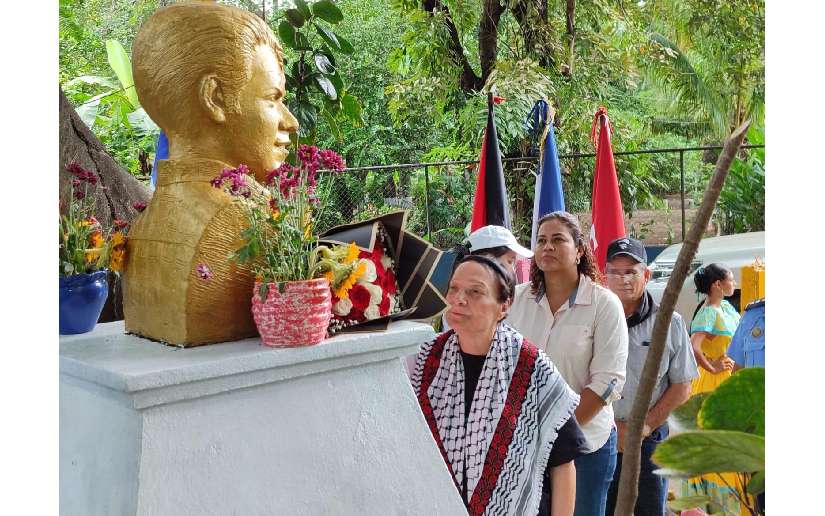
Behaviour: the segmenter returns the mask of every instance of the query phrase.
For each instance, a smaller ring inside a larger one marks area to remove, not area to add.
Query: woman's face
[[[576,246],[572,235],[565,224],[557,219],[551,219],[542,223],[537,232],[535,255],[536,264],[542,272],[564,272],[575,271],[577,266],[576,262],[583,252]]]
[[[736,283],[734,278],[732,272],[729,271],[726,278],[723,280],[718,280],[716,283],[721,291],[724,297],[728,297],[733,295],[736,287]]]
[[[448,307],[445,317],[450,327],[455,329],[459,336],[463,333],[482,333],[491,331],[506,314],[510,302],[498,302],[498,290],[499,286],[494,273],[486,267],[476,262],[469,261],[459,265],[451,278],[447,294]]]

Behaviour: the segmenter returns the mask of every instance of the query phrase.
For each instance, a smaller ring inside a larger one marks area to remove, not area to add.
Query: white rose
[[[364,312],[364,315],[367,320],[371,320],[376,319],[380,317],[379,309],[377,304],[370,304]]]
[[[385,270],[390,270],[392,266],[392,260],[387,254],[383,255],[381,259],[381,263]]]
[[[367,259],[361,259],[360,262],[366,264],[366,272],[357,280],[359,283],[366,284],[374,282],[377,278],[377,272],[374,264],[371,260]]]
[[[392,314],[394,309],[395,309],[396,303],[396,298],[394,295],[390,295],[389,298],[389,303],[388,314]]]
[[[369,283],[361,285],[369,291],[370,295],[370,304],[380,304],[382,297],[383,293],[381,288],[374,284]]]
[[[353,306],[351,300],[348,298],[341,299],[334,305],[332,309],[335,314],[339,316],[345,316],[349,314]]]

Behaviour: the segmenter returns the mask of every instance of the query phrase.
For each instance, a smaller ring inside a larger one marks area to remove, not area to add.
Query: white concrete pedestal
[[[433,336],[430,326],[411,322],[393,323],[388,332],[342,335],[308,348],[272,349],[261,346],[257,339],[185,349],[172,348],[124,333],[122,322],[101,324],[90,334],[60,337],[60,497],[61,515],[314,515],[467,514],[423,418],[399,359]]]

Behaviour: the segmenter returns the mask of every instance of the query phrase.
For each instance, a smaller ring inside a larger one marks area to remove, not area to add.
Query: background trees
[[[608,0],[552,2],[545,0],[341,0],[315,14],[312,1],[225,0],[263,16],[284,41],[292,107],[307,129],[303,136],[343,154],[349,166],[476,158],[485,119],[486,92],[493,89],[508,101],[495,107],[500,141],[505,156],[522,156],[532,151],[524,122],[534,101],[544,96],[556,107],[555,123],[560,153],[588,152],[591,117],[599,105],[607,106],[614,125],[614,150],[631,150],[720,143],[723,135],[749,116],[762,126],[764,107],[764,2],[760,0],[666,0],[627,2]],[[138,177],[145,178],[153,155],[156,129],[141,116],[109,62],[114,40],[129,53],[133,37],[142,20],[163,2],[159,0],[60,0],[60,83],[78,111],[116,160]],[[678,156],[649,155],[616,158],[625,209],[664,208],[663,194],[679,191]],[[345,190],[362,198],[416,190],[419,180],[416,174],[358,174],[344,177]],[[568,210],[588,211],[592,159],[562,160]],[[508,172],[517,232],[527,227],[534,183],[527,164],[515,163]],[[688,185],[699,184],[709,172],[698,153],[685,154]],[[434,180],[446,186],[468,171],[438,169]],[[760,220],[726,222],[727,229],[760,228]],[[290,43],[289,26],[307,40]],[[465,206],[455,202],[457,212],[444,215],[458,221]],[[335,34],[335,41],[314,26],[315,22]],[[740,174],[745,182],[751,180],[751,165]]]

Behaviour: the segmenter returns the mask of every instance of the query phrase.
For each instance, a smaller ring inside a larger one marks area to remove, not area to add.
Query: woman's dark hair
[[[701,267],[695,272],[694,281],[697,293],[709,295],[712,284],[719,280],[723,281],[733,274],[732,272],[728,267],[723,264],[717,263],[712,263],[708,265]]]
[[[564,224],[573,239],[575,246],[583,252],[577,267],[577,273],[587,276],[595,282],[602,283],[601,275],[596,265],[596,261],[592,251],[583,236],[579,222],[575,216],[565,211],[556,211],[545,215],[539,219],[536,227],[540,228],[542,224],[550,220],[558,220]],[[540,288],[544,286],[544,273],[538,267],[536,261],[536,255],[531,260],[530,281],[531,279],[531,291],[534,295],[538,294]]]
[[[485,248],[477,250],[473,250],[466,244],[458,243],[452,249],[456,255],[456,259],[454,263],[454,270],[462,258],[469,255],[486,255],[495,258],[499,258],[512,249],[506,246],[498,246],[489,248]]]
[[[514,275],[496,260],[484,255],[469,254],[457,260],[455,269],[461,264],[469,262],[475,262],[485,267],[493,273],[493,277],[496,278],[498,286],[497,301],[502,303],[512,299],[514,294],[515,284],[515,279]]]

